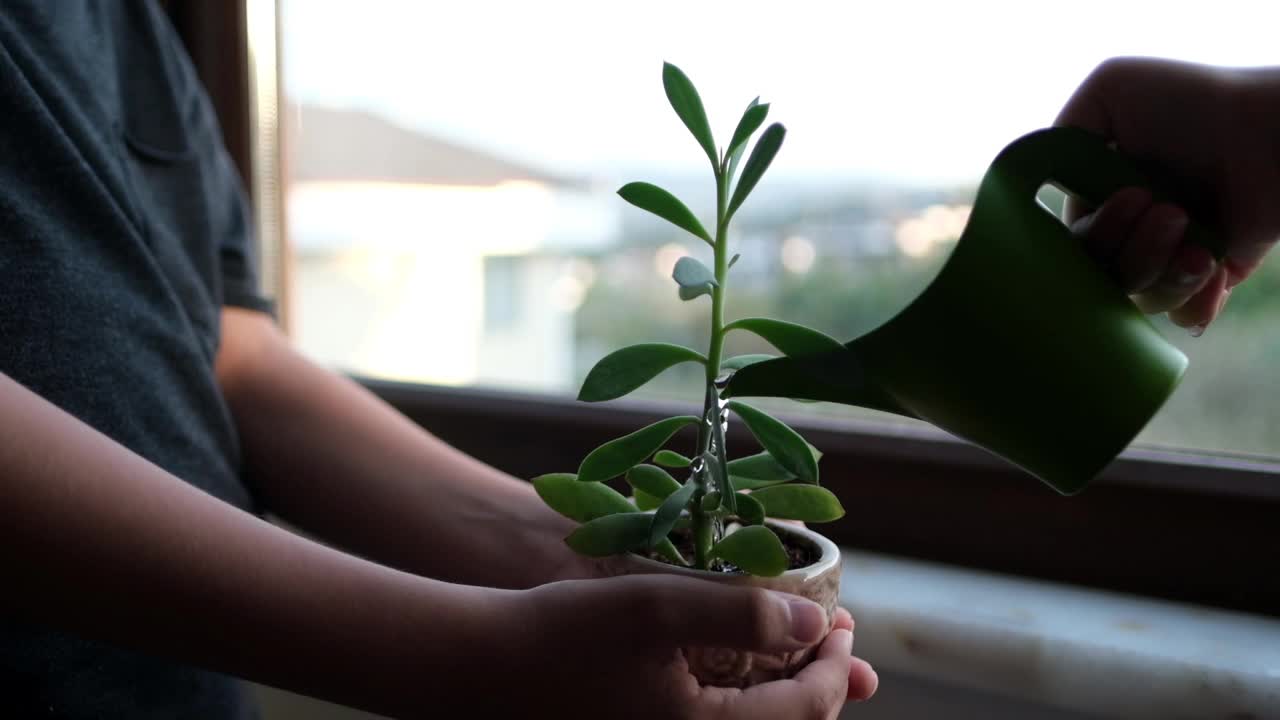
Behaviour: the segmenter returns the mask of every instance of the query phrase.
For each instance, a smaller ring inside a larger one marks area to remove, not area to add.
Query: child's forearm
[[[288,522],[361,555],[417,573],[454,582],[502,587],[525,587],[589,573],[588,562],[571,552],[562,540],[575,525],[546,507],[527,482],[516,480],[441,442],[351,381],[312,364],[292,350],[265,315],[231,309],[223,312],[222,345],[218,358],[219,378],[236,420],[255,491],[268,508]]]
[[[502,656],[500,622],[512,594],[426,580],[357,559],[287,533],[183,483],[0,374],[0,508],[0,567],[4,567],[0,609],[6,614],[305,693],[392,714],[407,714],[420,701],[450,703],[443,694],[464,689],[469,669],[488,666]]]

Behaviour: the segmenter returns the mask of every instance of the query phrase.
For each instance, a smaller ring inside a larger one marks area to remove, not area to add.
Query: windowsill
[[[841,601],[857,617],[857,652],[881,670],[1100,717],[1145,718],[1280,718],[1280,620],[1044,582],[1021,579],[846,549]]]

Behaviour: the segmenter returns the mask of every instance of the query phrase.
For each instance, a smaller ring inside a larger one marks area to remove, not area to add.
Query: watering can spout
[[[869,376],[868,370],[854,347],[855,343],[851,343],[842,350],[804,357],[784,357],[747,366],[734,373],[728,387],[728,394],[735,396],[778,397],[812,401],[831,402],[873,409],[919,419],[916,415],[899,403],[884,387]]]
[[[773,359],[744,367],[731,378],[726,392],[737,397],[760,396],[826,401],[872,408],[924,420],[986,449],[1033,474],[1063,494],[1077,493],[1129,444],[1173,392],[1188,362],[1097,266],[1063,224],[1040,205],[1035,195],[1048,182],[1097,204],[1119,189],[1136,185],[1161,190],[1128,159],[1106,145],[1102,138],[1080,130],[1056,128],[1028,133],[1001,152],[983,178],[967,226],[939,274],[919,297],[889,322],[835,350],[821,354]],[[1216,238],[1193,221],[1187,237],[1220,255]]]

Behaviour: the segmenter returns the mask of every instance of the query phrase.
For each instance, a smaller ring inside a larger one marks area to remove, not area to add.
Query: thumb
[[[726,647],[767,652],[781,652],[807,648],[820,642],[830,628],[826,611],[816,603],[794,595],[758,588],[727,585],[694,579],[666,576],[649,576],[650,584],[647,601],[649,622],[645,632],[647,642],[668,646],[705,646]]]

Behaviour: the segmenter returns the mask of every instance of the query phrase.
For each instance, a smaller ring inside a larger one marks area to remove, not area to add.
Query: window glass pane
[[[1280,17],[1273,3],[1219,2],[1193,14],[1160,2],[1079,2],[1069,10],[1037,3],[653,2],[640,5],[587,1],[425,3],[414,0],[341,3],[286,0],[282,3],[287,228],[292,251],[290,308],[293,333],[304,351],[330,366],[376,377],[572,394],[593,363],[610,350],[635,342],[665,341],[704,349],[709,303],[678,301],[669,273],[680,255],[710,256],[703,243],[625,204],[613,192],[632,179],[656,182],[678,194],[704,220],[714,212],[714,189],[705,157],[667,105],[659,76],[663,59],[681,65],[701,91],[714,130],[723,143],[748,101],[759,94],[790,132],[775,164],[736,219],[731,243],[742,258],[733,269],[728,316],[766,315],[808,324],[846,341],[868,331],[905,306],[937,273],[965,222],[977,181],[996,151],[1022,133],[1049,124],[1071,91],[1098,62],[1113,55],[1144,54],[1239,66],[1277,63],[1274,29]],[[1184,385],[1141,439],[1146,443],[1280,455],[1280,332],[1280,267],[1274,259],[1235,293],[1224,317],[1200,340],[1157,320],[1193,361]],[[643,388],[638,395],[700,399],[697,372],[678,366]],[[787,405],[791,410],[904,420],[841,407]],[[769,350],[738,336],[729,348],[733,353]]]

